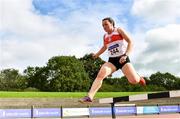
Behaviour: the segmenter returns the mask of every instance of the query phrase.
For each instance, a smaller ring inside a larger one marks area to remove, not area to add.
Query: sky
[[[102,47],[104,31],[102,27],[102,19],[106,17],[112,17],[115,21],[116,27],[122,28],[131,37],[134,44],[133,49],[130,55],[131,62],[140,75],[148,76],[159,71],[164,73],[167,72],[174,74],[172,75],[180,76],[180,8],[180,0],[0,0],[0,70],[11,68],[17,69],[21,72],[29,66],[45,66],[49,59],[54,56],[75,56],[78,58],[82,57],[86,54],[95,53]],[[100,56],[103,60],[107,61],[108,59],[107,51]],[[113,76],[123,76],[122,72],[117,71]]]

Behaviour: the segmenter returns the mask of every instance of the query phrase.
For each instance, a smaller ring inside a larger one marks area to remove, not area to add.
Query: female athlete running
[[[131,84],[138,84],[138,83],[143,86],[147,85],[143,77],[140,77],[136,72],[134,68],[130,62],[129,55],[132,49],[132,41],[130,37],[120,28],[116,28],[115,25],[115,23],[113,19],[109,17],[102,19],[102,25],[104,29],[105,33],[106,32],[103,39],[104,41],[104,43],[102,47],[97,53],[93,54],[93,57],[96,58],[100,56],[106,49],[108,50],[109,58],[108,62],[104,63],[100,69],[97,76],[92,85],[90,91],[89,89],[88,95],[79,100],[79,102],[83,103],[87,103],[92,102],[93,99],[97,91],[98,91],[102,84],[104,78],[106,78],[106,77],[119,69],[121,69],[123,73]]]

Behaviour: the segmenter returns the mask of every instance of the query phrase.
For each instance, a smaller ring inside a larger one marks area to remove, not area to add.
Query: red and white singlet
[[[104,36],[104,45],[106,45],[108,50],[108,53],[109,57],[118,57],[122,55],[126,52],[127,46],[127,42],[123,39],[122,35],[118,33],[117,28],[115,28],[113,32],[110,34],[106,33]]]

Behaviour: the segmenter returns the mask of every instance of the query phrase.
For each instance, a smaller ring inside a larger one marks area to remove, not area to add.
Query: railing
[[[64,118],[69,117],[73,118],[74,117],[78,118],[85,117],[89,118],[94,117],[110,117],[112,116],[112,112],[111,107],[94,107],[76,108],[67,108],[63,107],[55,108],[39,108],[32,106],[31,108],[21,109],[0,109],[0,119],[15,118]],[[114,110],[115,115],[117,116],[130,115],[157,114],[176,113],[180,113],[180,106],[179,104],[175,105],[161,105],[143,106],[129,105],[131,104],[125,105],[126,104],[122,105],[115,105]]]

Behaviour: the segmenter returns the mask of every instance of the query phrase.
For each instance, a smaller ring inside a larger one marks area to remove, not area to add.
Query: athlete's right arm
[[[102,47],[96,54],[93,54],[94,59],[95,58],[98,58],[107,48],[105,45],[103,46]]]

